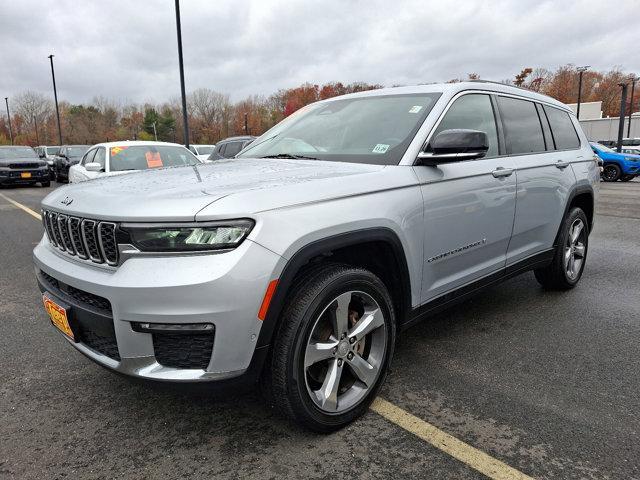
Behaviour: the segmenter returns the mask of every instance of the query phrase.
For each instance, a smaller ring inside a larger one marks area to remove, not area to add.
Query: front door
[[[506,254],[514,222],[516,189],[515,167],[509,157],[500,156],[497,125],[491,98],[488,94],[468,93],[455,99],[432,134],[431,139],[441,131],[451,129],[471,129],[485,132],[489,140],[489,150],[484,158],[453,163],[442,164],[437,167],[415,165],[414,169],[422,185],[424,208],[424,249],[422,295],[422,303],[505,268]]]

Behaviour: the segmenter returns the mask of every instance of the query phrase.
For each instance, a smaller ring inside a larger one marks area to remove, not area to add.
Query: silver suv
[[[193,166],[157,169],[57,188],[42,203],[45,235],[34,251],[37,277],[51,321],[75,348],[100,365],[131,376],[173,382],[208,381],[257,381],[285,414],[317,432],[337,429],[361,415],[378,392],[389,366],[398,332],[485,287],[530,270],[547,289],[571,289],[578,283],[585,265],[599,179],[598,164],[575,117],[566,106],[548,97],[488,81],[375,90],[322,101],[303,108],[254,141],[234,159]]]

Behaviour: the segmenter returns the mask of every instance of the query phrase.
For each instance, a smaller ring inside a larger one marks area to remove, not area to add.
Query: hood
[[[43,206],[76,215],[116,221],[193,221],[200,210],[210,217],[228,214],[250,214],[258,211],[352,194],[365,189],[394,187],[383,183],[382,176],[376,175],[386,168],[382,166],[309,160],[265,159],[232,159],[194,166],[144,170],[127,175],[107,177],[65,186],[57,189],[43,200]],[[223,199],[228,200],[218,208],[202,210],[209,205],[214,206]],[[364,181],[366,177],[379,179],[376,181]]]
[[[46,166],[46,162],[37,157],[20,157],[22,158],[0,159],[0,167],[7,167],[11,164],[36,164],[39,166]]]

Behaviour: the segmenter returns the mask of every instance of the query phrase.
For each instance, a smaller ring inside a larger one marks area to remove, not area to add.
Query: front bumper
[[[76,335],[80,342],[68,340],[74,347],[97,363],[121,373],[139,378],[180,382],[222,380],[240,376],[255,366],[254,352],[262,323],[257,316],[266,289],[282,261],[282,257],[247,239],[234,251],[219,254],[172,256],[143,256],[129,258],[117,268],[99,266],[69,257],[52,246],[44,237],[34,250],[33,256],[40,288],[71,307],[72,322],[80,322],[91,334]],[[153,334],[133,330],[140,323],[167,324],[196,324],[209,323],[214,325],[213,343],[208,364],[202,368],[180,368],[169,366],[160,357],[158,339]],[[107,302],[94,301],[96,297]]]
[[[0,185],[25,184],[30,184],[38,182],[44,182],[49,181],[49,169],[44,169],[25,170],[13,169],[0,171]],[[22,173],[26,173],[30,174],[30,178],[23,178]]]

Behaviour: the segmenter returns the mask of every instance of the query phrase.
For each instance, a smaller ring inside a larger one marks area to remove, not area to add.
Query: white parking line
[[[0,192],[0,197],[4,199],[20,209],[31,215],[41,221],[41,215],[31,209],[12,199],[8,197],[1,193]]]
[[[378,396],[371,406],[372,410],[396,425],[413,434],[424,441],[462,462],[479,472],[492,479],[499,480],[533,480],[529,476],[500,461],[443,431],[431,424],[411,414]]]

